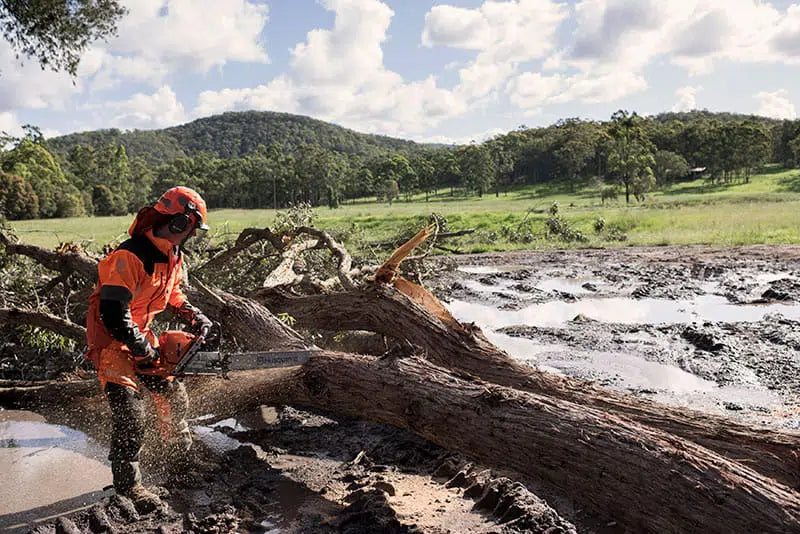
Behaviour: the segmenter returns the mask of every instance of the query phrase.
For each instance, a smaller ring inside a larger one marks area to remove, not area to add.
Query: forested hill
[[[396,152],[414,152],[426,146],[414,142],[385,136],[359,133],[330,123],[304,116],[273,112],[246,111],[242,112],[230,112],[196,120],[186,124],[160,130],[138,130],[123,132],[117,129],[109,129],[78,133],[47,139],[48,147],[65,155],[76,146],[83,145],[97,148],[110,145],[123,145],[130,157],[143,157],[149,164],[161,164],[181,156],[192,156],[205,152],[225,158],[245,156],[254,152],[259,145],[269,146],[274,143],[280,143],[286,151],[301,145],[310,145],[343,153],[367,157]]]
[[[698,110],[675,112],[672,111],[659,113],[653,117],[657,122],[666,123],[674,121],[679,121],[686,125],[700,122],[715,121],[722,123],[726,123],[740,121],[753,121],[770,127],[782,122],[781,120],[750,114],[745,114],[730,112],[715,112],[704,109]]]

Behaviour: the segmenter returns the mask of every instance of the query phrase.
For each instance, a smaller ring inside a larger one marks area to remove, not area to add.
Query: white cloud
[[[21,136],[24,132],[20,123],[16,115],[11,112],[0,112],[0,131],[13,136]]]
[[[118,35],[107,43],[95,46],[90,56],[82,61],[92,63],[81,71],[87,76],[94,76],[91,89],[104,90],[125,81],[145,82],[158,86],[168,74],[179,72],[204,72],[232,61],[253,62],[268,62],[268,57],[260,36],[268,17],[268,6],[252,4],[246,0],[168,0],[131,0],[125,3],[130,12],[120,20]]]
[[[75,80],[67,74],[42,70],[35,59],[25,59],[21,65],[10,45],[0,39],[0,111],[18,109],[61,109],[75,95],[88,88],[96,92],[116,86],[123,82],[144,82],[158,88],[169,74],[183,71],[204,72],[232,61],[266,62],[268,57],[259,36],[267,20],[267,6],[250,4],[247,0],[168,0],[130,0],[125,3],[130,12],[120,20],[118,35],[105,43],[96,43],[83,54]],[[145,122],[158,123],[174,120],[175,114],[161,120],[153,116]]]
[[[685,67],[692,75],[709,73],[715,61],[722,59],[738,62],[776,61],[797,64],[800,39],[800,6],[792,6],[783,14],[770,3],[759,0],[674,0],[668,3],[655,0],[582,0],[575,7],[577,26],[573,34],[574,42],[548,64],[554,68],[578,68],[584,71],[625,70],[640,71],[657,57],[665,56],[674,64]]]
[[[0,112],[26,108],[34,109],[55,108],[61,108],[69,99],[74,94],[80,91],[82,86],[78,80],[75,84],[68,74],[54,72],[47,70],[42,70],[36,60],[25,59],[23,64],[15,57],[15,53],[7,42],[0,38]]]
[[[527,72],[521,74],[517,77],[509,82],[507,90],[509,94],[511,102],[521,108],[535,108],[552,102],[566,87],[566,79],[560,75],[545,76],[537,72]]]
[[[64,135],[64,133],[56,129],[48,128],[42,128],[41,131],[42,135],[47,139],[58,137],[62,135]]]
[[[417,137],[411,139],[420,143],[435,143],[451,145],[464,145],[474,143],[479,144],[500,135],[507,133],[507,130],[499,128],[491,128],[485,131],[471,135],[461,136],[454,136],[440,135]]]
[[[577,101],[585,103],[602,103],[614,101],[647,88],[647,83],[643,77],[635,73],[626,72],[595,75],[585,74],[577,74],[570,76],[563,76],[558,74],[546,76],[536,72],[525,72],[510,81],[507,88],[510,101],[519,108],[526,110],[525,115],[530,116],[538,114],[542,106]]]
[[[697,109],[696,98],[697,92],[701,91],[703,87],[695,86],[687,86],[677,89],[675,93],[677,98],[676,103],[672,106],[672,111],[675,112],[689,111]]]
[[[461,48],[479,50],[487,48],[491,42],[491,31],[487,20],[480,9],[468,9],[445,5],[439,5],[433,7],[426,15],[422,38],[423,45],[430,47],[436,45],[442,45]]]
[[[445,5],[434,6],[426,15],[422,38],[423,45],[429,47],[440,45],[480,51],[475,59],[459,71],[460,83],[456,90],[466,98],[481,98],[499,88],[516,70],[518,64],[546,56],[555,46],[555,34],[559,25],[568,15],[567,4],[549,0],[521,0],[502,2],[488,0],[476,8],[468,9]]]
[[[553,101],[561,103],[576,100],[586,103],[602,103],[615,101],[629,95],[642,91],[647,88],[647,83],[643,76],[637,73],[624,71],[625,72],[611,72],[600,75],[582,74],[572,76],[567,79],[567,89]]]
[[[201,117],[224,111],[249,110],[251,109],[260,110],[296,111],[300,108],[291,80],[286,76],[279,76],[266,85],[260,85],[254,88],[232,89],[224,89],[220,91],[204,91],[199,94],[197,105],[192,111],[192,116]]]
[[[416,81],[408,81],[384,66],[382,49],[394,12],[380,0],[322,0],[323,6],[335,13],[334,26],[329,29],[314,29],[308,33],[305,41],[298,44],[291,50],[290,71],[258,87],[204,92],[199,96],[197,107],[191,111],[194,117],[228,110],[247,109],[276,110],[306,114],[361,130],[397,135],[405,135],[417,133],[447,118],[463,114],[467,109],[467,101],[457,93],[438,87],[436,78],[430,77]]]
[[[394,13],[385,3],[372,0],[324,0],[323,5],[336,13],[333,30],[315,29],[308,33],[306,42],[298,44],[292,51],[291,63],[294,74],[299,78],[310,83],[350,84],[358,85],[371,83],[370,77],[378,74],[381,78],[388,76],[393,78],[397,76],[383,69],[383,56],[381,45],[386,38],[386,33]],[[383,80],[375,80],[376,84]]]
[[[574,9],[576,26],[569,45],[548,57],[542,67],[547,71],[561,71],[559,75],[549,77],[554,82],[561,81],[561,95],[546,98],[524,83],[535,79],[521,77],[508,86],[511,101],[523,109],[537,111],[542,104],[579,100],[586,103],[596,103],[616,100],[645,89],[648,85],[642,73],[659,56],[687,69],[691,75],[709,73],[719,59],[740,62],[776,61],[788,63],[800,62],[800,5],[792,6],[783,14],[770,4],[759,0],[675,0],[668,2],[653,0],[581,0]],[[678,94],[676,108],[695,107],[695,92],[683,87]]]
[[[96,110],[103,119],[103,123],[126,129],[140,128],[145,129],[162,128],[186,122],[186,117],[182,103],[178,101],[174,91],[168,86],[162,86],[157,91],[150,95],[139,93],[124,101],[111,101],[89,107]]]
[[[763,91],[754,95],[759,104],[756,114],[758,115],[780,119],[795,119],[797,115],[795,105],[790,101],[788,91],[784,89],[780,89],[773,92],[767,92]]]

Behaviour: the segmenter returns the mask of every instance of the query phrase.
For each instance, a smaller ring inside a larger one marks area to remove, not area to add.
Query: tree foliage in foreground
[[[36,59],[42,67],[57,71],[65,70],[75,77],[81,55],[92,42],[110,37],[116,33],[117,22],[127,11],[118,0],[3,0],[0,4],[0,27],[4,37],[16,52],[18,59],[22,56]]]

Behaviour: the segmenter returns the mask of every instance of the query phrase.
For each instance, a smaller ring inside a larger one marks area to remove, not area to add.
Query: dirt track
[[[557,372],[592,379],[610,387],[667,402],[787,428],[800,428],[800,246],[759,246],[727,249],[679,247],[533,252],[447,257],[433,260],[444,272],[429,284],[459,318],[477,321],[497,343],[533,364]],[[171,509],[163,514],[138,517],[124,499],[106,498],[94,508],[39,528],[36,532],[255,532],[308,533],[424,532],[428,533],[541,532],[623,532],[622,527],[571,502],[567,496],[536,481],[516,480],[513,474],[489,472],[405,432],[361,421],[341,420],[289,408],[248,414],[238,422],[246,427],[196,428],[219,440],[225,434],[249,445],[210,456],[181,476],[163,479]]]

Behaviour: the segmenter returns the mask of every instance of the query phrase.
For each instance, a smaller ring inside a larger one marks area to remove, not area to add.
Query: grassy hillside
[[[347,204],[338,209],[320,208],[316,210],[318,226],[335,232],[352,247],[385,240],[421,227],[433,211],[445,218],[450,229],[476,228],[476,233],[459,239],[455,245],[465,252],[551,247],[687,244],[732,245],[766,243],[800,243],[800,170],[768,172],[753,176],[749,184],[710,186],[700,181],[686,182],[652,194],[642,203],[626,205],[622,199],[601,204],[595,189],[587,188],[572,192],[566,187],[555,184],[524,188],[496,196],[462,198],[449,196],[449,191],[441,191],[427,202],[420,195],[409,202],[395,201],[391,206],[365,199]],[[8,223],[27,242],[52,247],[63,241],[87,241],[94,250],[113,240],[123,238],[132,216],[25,221]],[[246,227],[264,227],[274,223],[274,210],[226,210],[211,210],[209,217],[216,238],[234,235]],[[583,232],[586,242],[566,242],[545,236],[546,221],[553,202],[558,202],[560,213],[572,227]],[[604,231],[596,233],[595,224],[600,216],[605,222]],[[614,240],[624,234],[625,241]]]
[[[225,158],[244,156],[251,153],[261,145],[268,146],[273,143],[281,143],[287,150],[300,145],[312,145],[344,153],[371,156],[381,153],[419,150],[424,146],[411,141],[376,135],[359,133],[336,125],[308,117],[285,113],[248,111],[244,112],[230,112],[196,120],[187,124],[159,130],[123,132],[117,129],[111,129],[69,134],[47,140],[48,146],[57,152],[65,154],[78,145],[89,145],[95,147],[122,144],[130,157],[142,156],[150,164],[159,164],[181,156],[193,156],[203,151]]]

